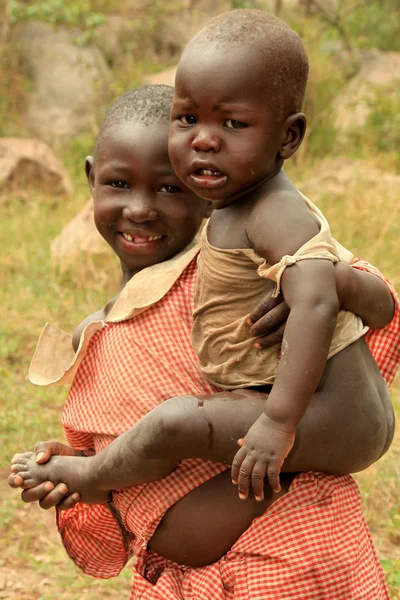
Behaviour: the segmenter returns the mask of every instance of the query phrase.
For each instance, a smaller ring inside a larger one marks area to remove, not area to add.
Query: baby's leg
[[[146,482],[163,477],[173,470],[180,460],[186,458],[200,458],[231,464],[238,449],[237,440],[244,436],[263,410],[267,396],[259,392],[244,390],[214,394],[206,398],[184,396],[168,400],[147,415],[93,459],[97,488],[108,490]],[[328,361],[322,381],[298,428],[294,447],[284,464],[283,471],[289,472],[313,470],[338,474],[360,471],[378,459],[389,447],[393,434],[393,412],[388,393],[375,362],[363,340],[359,340]]]
[[[81,496],[82,501],[88,503],[98,504],[107,502],[109,494],[107,491],[97,490],[95,482],[95,474],[91,467],[92,457],[61,456],[61,455],[54,456],[46,463],[42,465],[38,464],[35,459],[36,455],[33,451],[21,454],[15,454],[11,462],[12,466],[11,471],[22,479],[21,488],[26,489],[34,487],[46,481],[50,481],[55,485],[62,482],[66,484],[70,493],[79,492]]]

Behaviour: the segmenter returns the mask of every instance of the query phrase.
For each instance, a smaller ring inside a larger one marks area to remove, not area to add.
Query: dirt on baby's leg
[[[78,492],[82,502],[90,504],[101,504],[106,503],[109,499],[110,491],[97,489],[95,477],[96,473],[92,466],[92,457],[62,456],[58,455],[52,457],[46,464],[38,464],[36,461],[36,455],[34,452],[15,454],[11,462],[11,470],[14,475],[13,479],[15,484],[24,489],[28,489],[50,480],[55,485],[63,482],[68,488],[69,493]],[[16,479],[18,476],[20,480]]]

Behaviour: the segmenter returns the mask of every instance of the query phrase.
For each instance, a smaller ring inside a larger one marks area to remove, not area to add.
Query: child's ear
[[[302,113],[296,113],[287,118],[285,125],[285,137],[279,153],[281,158],[285,160],[291,157],[296,151],[300,145],[304,137],[306,129],[306,116]]]
[[[94,165],[94,157],[92,156],[87,156],[85,160],[85,171],[89,186],[90,190],[92,194],[93,195],[95,184],[94,185],[95,180]]]
[[[209,218],[213,210],[211,201],[205,201],[204,214],[204,218]]]

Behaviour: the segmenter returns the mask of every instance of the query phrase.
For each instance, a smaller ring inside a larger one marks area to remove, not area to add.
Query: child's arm
[[[390,323],[394,317],[395,302],[390,290],[384,281],[371,272],[362,271],[344,263],[336,263],[334,266],[336,285],[340,308],[358,315],[370,329],[381,329]],[[272,298],[272,291],[270,291],[249,316],[250,332],[256,339],[257,348],[269,347],[281,343],[290,310],[281,294],[276,298]]]

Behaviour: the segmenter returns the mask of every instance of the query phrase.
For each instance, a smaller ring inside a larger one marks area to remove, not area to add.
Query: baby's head
[[[280,170],[284,160],[292,156],[300,144],[304,135],[306,122],[301,112],[308,75],[308,58],[299,36],[278,18],[266,12],[255,10],[233,10],[212,19],[187,45],[178,66],[171,121],[169,150],[172,163],[180,179],[202,197],[212,200],[214,207],[219,208],[241,197],[249,190],[271,177]]]
[[[205,211],[205,201],[197,197],[179,181],[172,168],[168,155],[168,130],[173,88],[159,85],[141,87],[128,92],[116,100],[109,110],[102,124],[97,138],[94,157],[86,157],[86,172],[93,197],[95,223],[100,233],[119,257],[124,267],[133,273],[146,267],[171,258],[191,242],[200,227]]]

